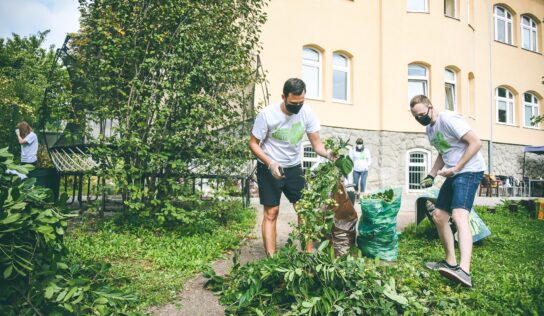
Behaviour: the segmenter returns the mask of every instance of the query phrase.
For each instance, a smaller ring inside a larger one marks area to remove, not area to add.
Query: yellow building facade
[[[437,154],[428,143],[423,128],[411,117],[408,100],[415,94],[426,94],[439,110],[452,110],[461,114],[484,142],[482,152],[488,163],[491,173],[520,177],[524,145],[544,145],[544,125],[532,126],[530,117],[544,113],[544,68],[543,43],[544,0],[510,0],[506,1],[466,0],[271,0],[267,8],[268,20],[261,31],[263,47],[260,56],[266,75],[271,104],[280,100],[283,82],[289,77],[301,77],[307,84],[306,105],[310,105],[321,121],[323,136],[349,137],[353,143],[357,137],[363,137],[373,156],[373,164],[369,173],[369,189],[400,184],[408,191],[418,191],[416,183],[429,169]],[[530,163],[530,172],[544,177],[542,160],[535,158]],[[307,167],[315,157],[308,148],[302,154]]]

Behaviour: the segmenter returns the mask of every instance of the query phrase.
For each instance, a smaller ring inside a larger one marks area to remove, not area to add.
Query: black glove
[[[434,182],[434,178],[433,176],[429,174],[420,182],[420,186],[423,188],[428,188],[432,186],[433,186]]]

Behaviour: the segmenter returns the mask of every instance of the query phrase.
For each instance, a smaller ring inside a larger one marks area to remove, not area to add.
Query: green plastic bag
[[[358,229],[357,244],[364,255],[373,258],[378,257],[383,260],[392,261],[396,260],[398,256],[398,234],[396,231],[396,218],[400,209],[402,192],[402,189],[393,189],[394,196],[390,202],[380,198],[363,198],[360,203],[361,204],[362,214]],[[377,193],[385,192],[388,190],[382,190]]]

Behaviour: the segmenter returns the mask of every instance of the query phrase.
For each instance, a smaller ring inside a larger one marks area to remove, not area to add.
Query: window
[[[341,54],[335,53],[333,56],[333,99],[348,102],[349,77],[349,59],[345,56]]]
[[[445,71],[445,106],[446,110],[455,111],[456,111],[456,77],[455,73],[451,70],[446,68]]]
[[[428,73],[427,68],[421,65],[417,64],[410,64],[408,67],[408,100],[410,101],[414,96],[419,95],[424,95],[428,96]]]
[[[320,52],[314,49],[310,48],[303,48],[303,65],[302,78],[306,85],[306,96],[312,98],[321,98],[321,88],[322,60]]]
[[[522,48],[536,52],[537,50],[537,25],[535,21],[531,17],[527,16],[522,16],[521,18]]]
[[[538,125],[533,125],[532,122],[532,118],[539,115],[539,106],[537,98],[533,94],[529,93],[524,93],[523,107],[524,109],[524,126],[527,127],[533,127],[538,128]]]
[[[427,0],[407,0],[407,11],[412,12],[428,12]]]
[[[302,165],[303,169],[310,168],[317,162],[318,158],[317,154],[316,153],[313,149],[311,145],[312,144],[307,144],[303,146],[302,161]]]
[[[495,28],[495,40],[505,43],[509,44],[513,44],[512,33],[513,35],[512,24],[512,14],[506,9],[500,6],[495,6],[494,12]]]
[[[444,0],[444,13],[446,16],[453,17],[457,17],[456,13],[457,11],[456,4],[456,0]]]
[[[505,88],[499,87],[496,91],[497,123],[503,123],[513,125],[514,123],[514,98],[512,92]]]
[[[430,170],[430,154],[428,151],[421,149],[416,149],[408,151],[407,156],[407,175],[408,183],[407,181],[408,191],[413,191],[422,190],[422,189],[419,183],[426,177]]]

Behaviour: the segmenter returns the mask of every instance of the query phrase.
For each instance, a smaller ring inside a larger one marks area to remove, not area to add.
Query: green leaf
[[[10,265],[4,270],[3,275],[5,279],[7,279],[11,276],[13,269],[13,265]]]
[[[14,213],[9,215],[6,218],[0,221],[1,224],[11,224],[15,222],[21,218],[21,213]]]

